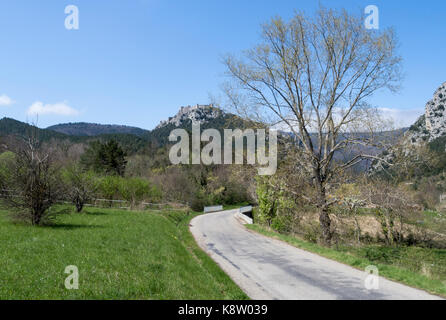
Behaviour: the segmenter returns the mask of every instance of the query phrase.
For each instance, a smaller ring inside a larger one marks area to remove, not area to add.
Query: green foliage
[[[142,136],[147,133],[147,131],[136,127],[125,126],[121,125],[108,125],[93,123],[77,122],[79,123],[70,123],[60,124],[48,127],[47,129],[69,135],[80,136],[95,136],[111,134],[132,134],[138,136]]]
[[[281,215],[274,217],[271,222],[271,228],[275,230],[280,233],[289,233],[292,229],[292,224],[293,222],[290,216],[286,215]]]
[[[257,179],[257,187],[256,191],[257,193],[259,206],[257,216],[258,222],[261,224],[265,224],[271,226],[272,220],[276,217],[277,209],[276,205],[277,199],[276,195],[274,191],[268,183],[268,178],[259,176]]]
[[[136,203],[147,199],[149,201],[155,202],[160,200],[162,195],[160,190],[155,186],[150,184],[149,181],[139,178],[119,178],[119,186],[118,190],[123,199],[129,202],[134,206]]]
[[[292,231],[293,227],[295,227],[297,215],[296,216],[297,207],[295,202],[287,192],[285,188],[281,188],[279,182],[279,187],[274,184],[278,182],[273,177],[259,177],[257,179],[257,189],[256,189],[259,205],[256,219],[260,224],[264,224],[269,226],[275,230],[282,233],[287,233]]]
[[[0,136],[12,135],[23,136],[28,136],[32,133],[38,137],[40,142],[44,142],[49,141],[53,139],[67,139],[68,137],[64,134],[49,130],[39,128],[35,126],[9,118],[3,117],[5,118],[0,119]]]
[[[189,202],[191,209],[197,212],[202,212],[204,209],[204,207],[213,204],[210,199],[206,195],[203,190],[198,190],[193,197]],[[214,203],[214,204],[218,204],[219,203]]]
[[[83,166],[89,169],[92,169],[97,172],[112,175],[117,175],[122,176],[124,175],[127,162],[126,158],[127,154],[121,147],[116,140],[113,139],[109,141],[104,143],[97,141],[93,141],[89,146],[85,153],[81,158],[81,162]]]
[[[128,178],[117,176],[104,176],[98,180],[97,196],[109,200],[124,200],[129,202],[131,206],[135,206],[139,202],[144,201],[151,202],[155,202],[160,200],[162,196],[161,192],[157,187],[146,180],[141,178]]]
[[[0,189],[1,189],[7,186],[2,186],[2,182],[3,184],[7,180],[11,173],[11,169],[14,163],[16,155],[13,152],[7,151],[0,154]]]
[[[303,237],[306,241],[308,241],[312,243],[317,243],[321,236],[321,233],[320,226],[317,222],[313,222],[309,224],[304,226]]]

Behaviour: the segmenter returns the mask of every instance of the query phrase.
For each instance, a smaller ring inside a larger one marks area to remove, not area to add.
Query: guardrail
[[[223,211],[223,206],[221,205],[219,206],[214,206],[204,207],[204,213],[209,213]]]
[[[248,224],[253,224],[253,218],[252,218],[245,214],[247,213],[251,213],[253,209],[253,207],[251,206],[247,206],[245,207],[239,208],[236,214],[236,216],[240,218],[246,222]]]

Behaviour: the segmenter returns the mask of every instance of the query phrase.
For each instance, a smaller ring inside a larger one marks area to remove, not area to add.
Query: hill
[[[42,129],[30,124],[25,123],[17,120],[4,117],[6,118],[0,119],[0,137],[2,141],[0,147],[0,151],[7,149],[3,144],[9,144],[5,141],[7,137],[18,138],[23,138],[31,136],[29,135],[34,135],[38,138],[40,142],[48,142],[53,140],[58,141],[64,141],[70,143],[88,143],[94,140],[108,141],[112,139],[118,141],[129,154],[135,153],[143,149],[147,143],[147,136],[144,137],[133,134],[121,133],[117,133],[101,134],[96,136],[80,135],[71,135],[48,129]],[[13,143],[14,139],[9,141],[9,143]]]
[[[152,151],[169,144],[169,136],[172,130],[176,128],[182,128],[188,131],[191,130],[192,121],[198,121],[201,125],[202,130],[210,128],[214,128],[220,131],[226,128],[242,128],[251,127],[250,123],[232,114],[226,113],[220,109],[216,108],[211,105],[198,105],[193,107],[182,107],[176,115],[161,123],[153,131],[145,130],[140,128],[122,125],[108,125],[93,123],[70,123],[54,125],[44,129],[22,122],[9,118],[4,118],[0,120],[0,137],[12,136],[25,137],[33,133],[37,135],[40,141],[45,142],[51,140],[62,140],[74,143],[88,143],[94,140],[98,140],[107,141],[111,139],[117,140],[124,148],[130,154],[141,152],[149,149]]]
[[[4,117],[4,118],[0,119],[0,136],[17,136],[24,137],[29,135],[32,133],[38,135],[41,141],[47,141],[53,138],[56,139],[67,139],[68,136],[62,133],[56,132],[51,130],[41,129],[33,125],[28,124],[14,119]]]
[[[46,129],[61,133],[68,135],[79,136],[96,136],[108,134],[132,134],[137,136],[141,136],[146,135],[148,131],[140,128],[122,125],[106,125],[102,124],[92,123],[78,122],[80,123],[70,123],[60,124],[48,127]]]

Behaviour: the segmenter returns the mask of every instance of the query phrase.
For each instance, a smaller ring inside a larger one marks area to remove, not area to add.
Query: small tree
[[[353,217],[355,224],[355,238],[358,244],[360,244],[361,234],[361,229],[358,218],[360,208],[366,206],[366,201],[362,197],[361,190],[354,184],[342,184],[336,191],[335,195],[341,208],[344,207],[349,215]]]
[[[383,234],[387,245],[392,245],[396,242],[401,243],[403,239],[404,225],[413,213],[420,210],[418,209],[410,195],[405,191],[389,182],[383,181],[372,181],[369,183],[361,185],[363,189],[362,193],[365,201],[369,206],[376,208],[376,213],[378,220],[381,224]]]
[[[87,202],[91,200],[94,193],[96,189],[96,183],[94,175],[90,172],[84,172],[79,166],[75,165],[65,170],[63,174],[64,181],[67,193],[70,200],[75,206],[78,213],[80,213]]]
[[[29,138],[24,145],[20,147],[11,165],[11,172],[7,176],[3,177],[3,183],[5,203],[7,207],[11,208],[17,218],[31,222],[34,225],[41,225],[50,217],[49,209],[60,197],[60,180],[57,175],[57,171],[54,166],[52,161],[51,154],[45,152],[40,148],[37,139],[33,138]]]

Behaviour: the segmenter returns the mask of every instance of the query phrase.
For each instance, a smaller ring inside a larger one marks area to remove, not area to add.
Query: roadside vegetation
[[[288,243],[298,248],[326,257],[362,270],[371,265],[376,266],[379,271],[379,275],[392,280],[439,295],[446,297],[446,249],[431,249],[429,248],[401,246],[397,247],[389,247],[378,245],[349,246],[345,245],[334,246],[329,248],[316,243],[305,240],[295,235],[285,234],[281,234],[274,230],[265,226],[254,224],[247,227],[266,236],[278,239]]]

